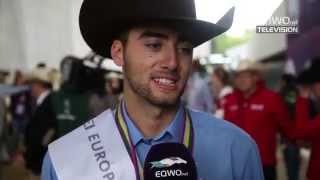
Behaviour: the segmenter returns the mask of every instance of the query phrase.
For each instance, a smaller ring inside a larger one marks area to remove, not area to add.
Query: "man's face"
[[[218,97],[219,91],[223,88],[223,84],[219,77],[214,73],[213,73],[211,77],[212,81],[212,88],[213,86],[214,95],[217,95]]]
[[[32,84],[31,82],[31,96],[35,98],[39,97],[39,96],[41,93],[42,88],[41,84],[37,82],[33,82]]]
[[[177,33],[167,28],[153,27],[146,27],[144,28],[135,28],[129,31],[126,45],[122,45],[124,49],[122,52],[122,56],[116,53],[112,53],[117,64],[123,66],[124,74],[124,91],[130,94],[136,100],[144,100],[154,105],[161,106],[171,106],[177,104],[186,84],[191,68],[193,47],[190,43],[180,38]],[[113,44],[112,51],[116,49]]]
[[[244,93],[250,92],[251,91],[256,87],[257,79],[257,75],[254,73],[250,71],[241,71],[243,72],[238,72],[235,77],[235,85],[237,89]]]

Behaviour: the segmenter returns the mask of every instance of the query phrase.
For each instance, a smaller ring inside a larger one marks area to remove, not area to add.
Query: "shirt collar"
[[[167,133],[170,137],[171,142],[180,142],[182,138],[183,130],[184,116],[183,111],[183,107],[180,103],[180,105],[175,117],[168,127],[163,130],[160,134],[155,137],[151,139],[146,139],[130,118],[127,112],[124,101],[123,100],[121,104],[123,111],[124,109],[123,115],[124,113],[124,119],[128,127],[129,132],[133,145],[135,146],[141,141],[151,141],[149,140],[157,141],[161,141]]]
[[[44,100],[49,94],[50,91],[46,90],[47,91],[42,92],[38,98],[37,97],[36,104],[37,106],[41,105]]]

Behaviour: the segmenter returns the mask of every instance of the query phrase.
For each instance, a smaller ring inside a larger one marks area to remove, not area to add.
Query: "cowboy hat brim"
[[[193,45],[195,47],[213,38],[226,31],[231,27],[233,19],[234,8],[231,8],[216,24],[203,21],[190,17],[191,18],[183,17],[158,17],[130,16],[124,17],[110,16],[110,12],[107,12],[101,9],[95,0],[88,0],[83,3],[80,11],[79,22],[81,32],[84,39],[91,49],[98,54],[111,59],[110,48],[114,39],[121,33],[134,25],[140,24],[153,23],[155,22],[168,25],[178,31],[182,33],[183,37],[190,41]]]

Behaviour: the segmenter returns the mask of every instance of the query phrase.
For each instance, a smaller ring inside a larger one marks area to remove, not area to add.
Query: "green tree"
[[[240,45],[246,42],[252,37],[253,33],[253,31],[246,31],[244,35],[241,37],[235,37],[229,36],[225,34],[219,36],[210,42],[212,43],[211,50],[212,53],[223,53],[228,49],[235,46]]]

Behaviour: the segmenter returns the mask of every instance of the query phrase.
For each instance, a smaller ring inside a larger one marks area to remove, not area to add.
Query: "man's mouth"
[[[172,86],[175,85],[176,81],[170,79],[162,78],[156,78],[154,79],[153,79],[157,84],[164,85]]]
[[[159,77],[155,77],[157,78],[152,78],[152,80],[160,89],[168,91],[176,90],[177,88],[177,84],[178,80],[175,78]]]

